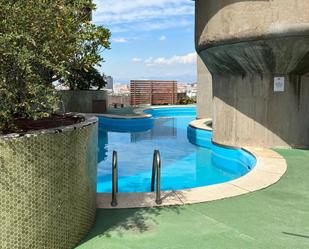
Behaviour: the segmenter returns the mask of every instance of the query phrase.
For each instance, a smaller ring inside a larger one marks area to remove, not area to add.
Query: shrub
[[[74,68],[70,69],[70,72],[62,82],[69,86],[71,90],[89,90],[92,88],[96,88],[96,90],[99,90],[103,88],[107,83],[104,75],[100,74],[96,68],[92,67],[91,66],[88,70],[82,67],[76,67],[78,68]]]
[[[43,117],[49,116],[58,109],[58,99],[53,87],[52,83],[58,80],[68,78],[71,69],[76,67],[87,69],[99,64],[103,59],[100,54],[101,50],[109,47],[110,31],[102,27],[97,27],[89,22],[89,12],[96,7],[88,0],[78,0],[72,1],[66,0],[40,1],[36,0],[14,1],[0,0],[0,104],[0,133],[14,125],[14,119],[19,118],[37,119]]]
[[[188,98],[183,98],[179,100],[179,104],[185,105],[197,103],[196,102],[193,98],[186,97]]]

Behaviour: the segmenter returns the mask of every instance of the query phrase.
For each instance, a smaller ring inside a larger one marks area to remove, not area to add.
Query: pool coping
[[[181,190],[163,191],[161,193],[162,205],[155,204],[155,193],[151,192],[133,193],[117,193],[118,204],[115,208],[111,206],[111,193],[97,193],[97,208],[108,209],[138,208],[151,207],[159,207],[192,204],[207,202],[248,194],[256,191],[264,189],[278,182],[286,172],[287,168],[286,160],[279,154],[273,150],[264,148],[245,147],[241,149],[248,151],[256,158],[256,164],[254,168],[245,175],[241,177],[228,182],[202,187],[193,188]],[[189,125],[194,128],[198,129],[211,131],[212,129],[204,123],[211,121],[211,119],[199,119],[191,122]]]
[[[130,119],[128,120],[135,119],[141,119],[150,118],[153,116],[150,114],[146,114],[126,115],[110,114],[96,114],[96,116],[101,117],[115,119]]]
[[[193,128],[203,130],[211,131],[213,130],[212,127],[208,126],[212,123],[212,119],[208,118],[204,119],[197,119],[190,122],[189,125],[190,126]]]
[[[168,105],[166,106],[147,106],[139,107],[135,108],[134,112],[135,114],[124,115],[116,114],[100,113],[102,114],[94,114],[95,116],[100,117],[115,119],[125,119],[129,120],[134,119],[141,119],[152,118],[152,115],[150,114],[144,113],[145,110],[156,109],[162,109],[167,108],[165,109],[172,108],[188,108],[197,107],[194,105]]]

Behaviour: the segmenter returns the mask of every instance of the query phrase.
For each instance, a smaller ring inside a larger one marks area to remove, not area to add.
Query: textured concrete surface
[[[105,110],[107,106],[108,95],[107,97],[107,91],[103,90],[98,91],[74,90],[66,90],[64,91],[59,91],[59,93],[64,105],[64,112],[90,113],[94,113],[93,101],[106,101],[105,106]]]
[[[96,223],[92,230],[77,249],[103,249],[107,248],[120,249],[128,248],[141,249],[156,249],[160,248],[173,249],[216,249],[220,248],[235,249],[263,249],[267,248],[280,249],[307,249],[309,244],[309,207],[308,203],[309,197],[309,182],[306,178],[309,174],[309,151],[297,150],[277,150],[287,160],[288,170],[281,181],[267,189],[241,196],[214,202],[177,207],[140,209],[112,210],[98,210]]]
[[[45,131],[39,131],[19,137],[0,137],[0,231],[0,249],[26,248],[30,249],[71,248],[85,236],[94,222],[96,208],[97,142],[98,138],[97,129],[97,118],[88,118],[94,120],[66,127],[60,134],[53,129]]]
[[[296,36],[300,37],[308,35],[309,25],[308,19],[309,1],[305,0],[196,0],[196,42],[198,51],[215,46],[246,41],[270,39],[277,37],[285,37]]]
[[[273,92],[272,76],[255,76],[247,77],[228,75],[221,76],[215,76],[214,93],[214,98],[213,102],[216,112],[213,117],[213,138],[216,143],[235,146],[253,146],[267,147],[276,146],[309,147],[309,110],[308,106],[309,96],[309,77],[305,76],[301,77],[298,83],[291,77],[287,76],[285,83],[285,92]]]
[[[309,98],[309,0],[275,0],[271,1],[257,0],[246,1],[240,0],[196,0],[196,49],[212,75],[213,83],[213,127],[214,135],[213,139],[216,143],[234,146],[291,147],[309,148],[309,110],[307,106]],[[276,76],[285,77],[285,87],[284,92],[274,92],[274,80]],[[204,86],[205,92],[208,87]]]
[[[107,112],[108,114],[117,115],[131,115],[135,116],[136,115],[135,110],[137,108],[131,107],[125,107],[123,108],[108,108]]]
[[[212,82],[212,77],[206,66],[200,57],[198,55],[197,60],[197,112],[197,117],[198,119],[211,118],[212,116],[212,111],[213,107],[212,102],[213,97]]]

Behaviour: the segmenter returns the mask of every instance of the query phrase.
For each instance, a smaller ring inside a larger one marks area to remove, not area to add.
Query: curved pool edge
[[[208,118],[206,119],[200,119],[194,120],[189,123],[187,130],[187,137],[189,142],[197,146],[207,148],[212,151],[213,158],[213,162],[217,162],[219,166],[219,164],[226,165],[221,161],[225,158],[234,158],[244,166],[248,172],[242,172],[246,174],[250,171],[255,167],[256,163],[256,157],[251,153],[243,148],[239,147],[233,147],[220,144],[213,142],[212,137],[212,127],[209,125],[212,124],[212,119]],[[229,167],[224,168],[229,170]]]
[[[192,114],[196,115],[196,106],[192,105],[180,105],[176,106],[172,105],[173,106],[150,106],[138,108],[134,109],[134,114],[127,115],[111,114],[95,114],[99,120],[99,129],[103,128],[107,128],[111,131],[116,132],[139,132],[146,131],[152,128],[154,119],[162,117],[168,117],[171,115],[167,115],[172,108],[175,115],[175,109],[178,115],[192,115]],[[153,115],[158,110],[164,113],[160,115]]]
[[[155,203],[155,193],[151,192],[132,192],[118,193],[118,207],[111,207],[111,193],[97,193],[97,208],[108,209],[142,208],[151,207],[158,207],[171,206],[200,203],[224,199],[242,195],[264,189],[278,182],[287,170],[287,165],[284,158],[273,150],[249,147],[242,148],[237,148],[245,151],[254,156],[256,160],[256,164],[248,173],[241,177],[227,182],[201,187],[192,188],[180,190],[161,191],[162,203],[160,206]],[[191,122],[188,127],[203,131],[212,131],[212,128],[208,126],[211,119],[199,119]],[[140,111],[145,114],[145,110],[169,108],[174,108],[172,106],[154,107],[141,108]],[[195,106],[177,106],[181,108],[187,107],[189,108]],[[221,147],[225,145],[217,145]]]
[[[189,126],[196,129],[202,130],[211,131],[213,130],[211,126],[210,128],[210,124],[212,123],[212,119],[210,118],[207,118],[203,119],[197,119],[189,123]]]
[[[128,115],[111,114],[96,114],[96,116],[101,117],[113,119],[130,119],[128,120],[135,119],[139,119],[152,118],[152,115],[148,114],[144,114]]]
[[[111,193],[97,193],[97,208],[110,209],[137,208],[180,205],[191,204],[214,201],[242,195],[264,189],[278,182],[286,172],[287,168],[286,160],[278,153],[270,149],[264,149],[258,148],[247,147],[242,148],[256,157],[256,166],[249,172],[245,175],[234,180],[223,183],[202,187],[173,191],[161,191],[162,200],[162,204],[158,206],[155,202],[155,193],[148,192],[144,193],[118,193],[118,207],[111,207]]]
[[[95,114],[93,114],[99,118],[101,117],[103,118],[114,119],[133,120],[144,119],[148,119],[153,118],[153,115],[145,112],[145,111],[161,109],[179,108],[196,108],[196,106],[194,105],[172,105],[168,106],[151,106],[136,108],[133,112],[135,113],[131,115],[111,114],[107,113]]]

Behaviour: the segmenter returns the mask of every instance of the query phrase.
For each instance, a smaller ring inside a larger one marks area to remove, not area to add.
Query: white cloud
[[[112,41],[116,43],[124,43],[128,42],[128,39],[121,37],[117,38],[113,38]]]
[[[195,64],[196,62],[196,54],[194,51],[193,53],[189,53],[185,55],[175,55],[169,58],[163,57],[153,58],[151,57],[146,60],[145,61],[146,65],[148,66],[152,66],[171,65],[182,65]]]
[[[94,0],[95,4],[97,5],[97,9],[94,15],[95,21],[100,22],[111,23],[128,22],[135,21],[140,19],[144,20],[153,18],[182,15],[190,15],[194,14],[194,4],[187,0],[123,0],[119,1],[111,0]]]
[[[132,24],[125,24],[114,26],[112,28],[112,32],[115,33],[120,33],[139,30],[137,31],[146,31],[163,30],[167,29],[180,28],[192,27],[193,30],[193,26],[192,22],[186,19],[180,19],[180,18],[176,20],[165,19],[167,20],[161,19],[163,20],[152,20],[148,22],[147,21],[143,22],[140,22]]]
[[[105,25],[112,27],[112,31],[115,32],[114,28],[129,30],[137,30],[136,24],[150,23],[171,22],[178,22],[179,18],[185,19],[190,16],[191,18],[194,13],[194,3],[188,0],[123,0],[119,1],[111,0],[93,0],[97,5],[97,10],[94,12],[93,19],[95,23]],[[166,24],[160,26],[163,28],[170,28]],[[156,24],[156,29],[159,29]],[[190,25],[193,24],[191,20]]]
[[[159,38],[160,41],[165,41],[166,40],[166,36],[165,35],[161,35]]]
[[[132,62],[137,63],[141,62],[143,60],[140,58],[132,58]]]

